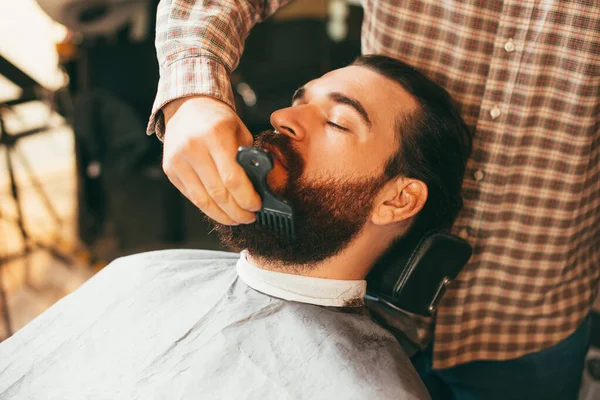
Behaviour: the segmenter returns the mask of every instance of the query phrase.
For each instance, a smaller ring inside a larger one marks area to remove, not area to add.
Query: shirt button
[[[465,240],[467,240],[469,235],[468,236],[468,232],[466,228],[463,228],[459,233],[459,237]]]
[[[509,39],[505,44],[504,47],[505,51],[509,53],[514,51],[516,47],[515,46],[513,39]]]
[[[490,111],[490,116],[491,114],[492,119],[496,119],[497,118],[501,115],[501,111],[499,107],[498,106],[494,106]]]
[[[474,172],[473,176],[476,181],[478,181],[478,182],[483,180],[485,176],[484,172],[482,170],[478,170]]]

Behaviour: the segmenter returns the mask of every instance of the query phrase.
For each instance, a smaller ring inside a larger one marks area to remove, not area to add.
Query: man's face
[[[272,151],[276,163],[268,178],[269,187],[293,206],[295,214],[296,240],[292,243],[287,243],[272,232],[255,224],[230,227],[217,225],[217,230],[224,242],[238,249],[247,248],[253,256],[288,265],[311,265],[342,251],[362,229],[371,214],[375,195],[387,180],[384,173],[387,161],[397,152],[396,123],[399,116],[412,111],[417,103],[400,85],[365,67],[351,66],[330,72],[318,79],[311,81],[294,94],[292,106],[273,112],[270,121],[280,134],[267,131],[258,137],[254,145]]]

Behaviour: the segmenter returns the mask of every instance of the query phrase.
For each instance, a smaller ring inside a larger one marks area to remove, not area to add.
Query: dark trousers
[[[502,361],[476,361],[442,370],[432,370],[432,353],[430,348],[414,356],[412,360],[416,369],[425,383],[433,400],[537,400],[577,400],[584,364],[584,360],[589,347],[591,322],[589,315],[577,330],[564,340],[553,347],[512,360]]]

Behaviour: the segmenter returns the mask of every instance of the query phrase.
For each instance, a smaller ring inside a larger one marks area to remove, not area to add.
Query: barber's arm
[[[230,81],[230,73],[237,66],[242,53],[245,39],[253,26],[271,15],[290,0],[229,0],[213,1],[191,0],[161,0],[157,12],[156,45],[160,71],[160,78],[158,90],[147,130],[148,134],[156,133],[164,142],[163,169],[173,184],[200,209],[211,218],[223,224],[252,223],[255,219],[253,212],[261,208],[261,201],[243,170],[234,159],[239,146],[252,144],[252,136],[234,111],[234,101]]]

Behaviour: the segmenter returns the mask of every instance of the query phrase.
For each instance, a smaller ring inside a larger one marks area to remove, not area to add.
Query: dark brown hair
[[[461,190],[467,162],[472,146],[472,134],[460,114],[458,106],[447,91],[421,73],[415,68],[399,60],[380,55],[365,55],[356,59],[351,65],[366,67],[400,84],[418,103],[418,109],[408,115],[399,115],[396,123],[399,146],[396,154],[387,161],[386,174],[389,179],[401,176],[417,179],[425,183],[429,193],[427,201],[422,211],[416,217],[410,232],[422,234],[432,229],[450,230],[463,205]]]

